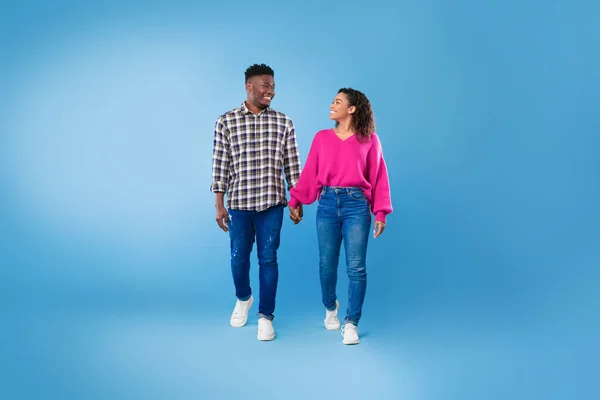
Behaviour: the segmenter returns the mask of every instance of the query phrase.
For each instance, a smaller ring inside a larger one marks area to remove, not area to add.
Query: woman
[[[329,330],[341,329],[338,314],[339,303],[336,295],[337,273],[341,243],[344,242],[349,286],[348,290],[349,302],[342,332],[344,344],[356,344],[360,342],[357,329],[361,316],[366,288],[366,254],[371,222],[371,212],[375,215],[374,238],[382,234],[386,225],[386,216],[392,212],[388,175],[379,139],[375,132],[375,124],[370,102],[364,94],[354,89],[341,88],[330,106],[330,118],[336,122],[335,128],[319,131],[314,137],[306,163],[297,184],[290,192],[291,219],[298,221],[301,217],[299,204],[312,204],[318,197],[317,228],[320,260],[319,269],[323,304],[326,308],[325,327]]]

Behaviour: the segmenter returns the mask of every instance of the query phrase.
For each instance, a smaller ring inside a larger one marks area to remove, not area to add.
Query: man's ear
[[[252,83],[250,78],[246,83],[245,85],[246,89],[247,92],[251,90],[252,86]]]

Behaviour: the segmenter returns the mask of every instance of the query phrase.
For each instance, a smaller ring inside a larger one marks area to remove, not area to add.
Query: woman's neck
[[[351,119],[346,119],[348,120],[338,121],[338,125],[336,128],[336,133],[341,136],[349,136],[354,134],[355,133],[351,122]]]

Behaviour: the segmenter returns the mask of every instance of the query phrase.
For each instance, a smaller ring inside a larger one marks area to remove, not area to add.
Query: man
[[[246,325],[249,310],[254,300],[249,280],[250,255],[256,239],[259,266],[260,295],[258,313],[258,339],[262,341],[274,340],[275,336],[273,324],[278,277],[277,251],[279,247],[284,208],[287,204],[283,172],[288,183],[288,190],[296,185],[300,174],[300,160],[293,123],[286,115],[271,108],[270,105],[275,94],[274,71],[265,64],[254,64],[245,71],[247,99],[239,107],[227,112],[218,118],[215,129],[214,140],[211,191],[215,193],[216,221],[222,231],[229,232],[231,251],[231,266],[237,301],[229,322],[233,328]],[[301,219],[302,210],[290,209],[290,218],[297,224]],[[227,192],[227,209],[223,202]]]

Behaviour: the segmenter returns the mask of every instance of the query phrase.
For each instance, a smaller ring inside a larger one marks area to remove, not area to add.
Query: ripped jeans
[[[277,253],[280,243],[280,234],[283,221],[284,205],[280,204],[269,208],[263,211],[229,210],[229,230],[231,254],[231,268],[237,299],[244,301],[248,300],[252,293],[250,285],[250,256],[255,239],[256,239],[259,268],[259,275],[260,295],[258,316],[272,320],[274,316],[275,304],[278,280],[278,266]]]

